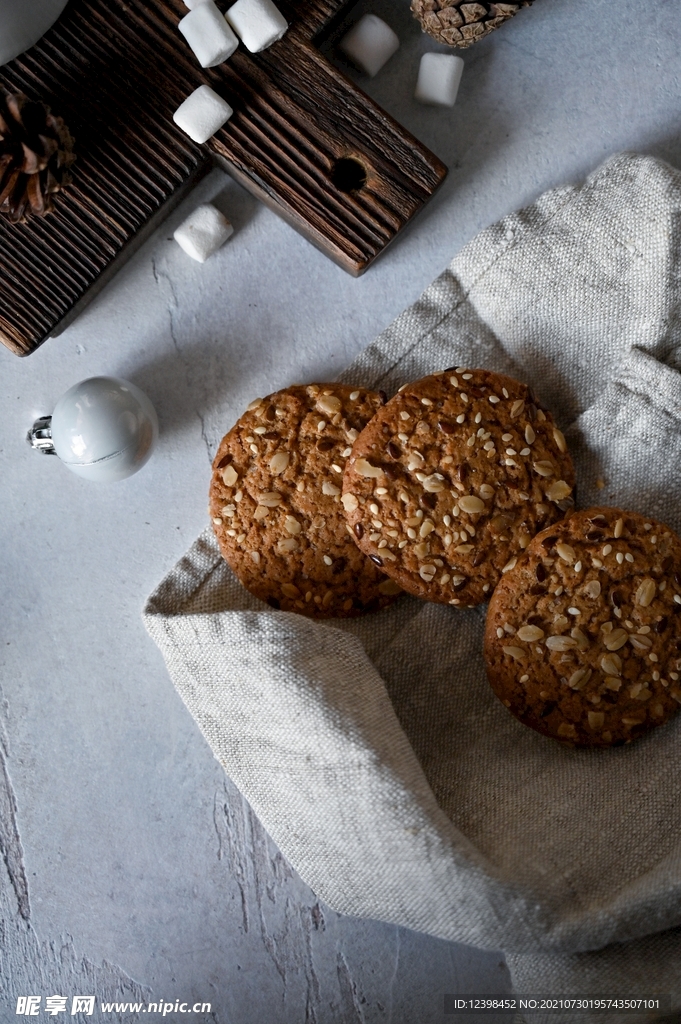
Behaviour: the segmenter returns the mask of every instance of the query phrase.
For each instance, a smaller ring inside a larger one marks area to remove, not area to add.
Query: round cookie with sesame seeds
[[[573,505],[574,471],[565,440],[549,412],[540,406],[529,387],[509,377],[486,370],[455,369],[432,375],[402,388],[377,413],[354,444],[343,478],[343,505],[358,546],[408,592],[427,600],[467,607],[486,601],[500,578],[539,530],[561,518]]]
[[[294,386],[253,402],[223,439],[214,458],[210,494],[210,515],[222,554],[246,589],[275,608],[302,613],[314,618],[347,617],[383,607],[393,601],[401,589],[357,549],[349,534],[340,501],[343,470],[355,438],[383,403],[383,396],[371,391],[334,384]]]
[[[576,746],[609,746],[625,744],[675,715],[681,700],[681,540],[669,527],[650,518],[613,508],[601,507],[577,512],[538,534],[495,590],[488,609],[483,651],[489,680],[497,696],[519,720],[542,734]]]

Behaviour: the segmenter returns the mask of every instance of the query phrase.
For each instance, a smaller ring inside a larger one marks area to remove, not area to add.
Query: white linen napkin
[[[391,608],[361,619],[322,623],[272,610],[244,591],[222,559],[208,530],[148,599],[144,623],[165,657],[173,681],[214,752],[290,862],[321,899],[340,912],[376,918],[480,947],[504,949],[517,990],[551,993],[670,992],[681,1009],[681,716],[627,747],[609,750],[569,750],[527,729],[508,714],[486,683],[481,651],[485,608],[465,611],[404,598]],[[681,173],[652,158],[622,154],[606,162],[580,187],[560,187],[476,236],[425,293],[344,372],[342,380],[393,392],[402,384],[453,364],[503,371],[531,384],[565,431],[576,464],[578,505],[609,504],[650,514],[681,530]]]

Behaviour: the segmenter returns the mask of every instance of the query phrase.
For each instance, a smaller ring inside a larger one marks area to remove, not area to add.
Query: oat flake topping
[[[670,528],[633,513],[611,508],[594,508],[574,513],[538,535],[496,589],[489,606],[485,637],[485,659],[490,683],[501,700],[521,721],[542,733],[575,745],[606,746],[622,744],[667,721],[681,705],[681,540]]]
[[[573,507],[574,472],[563,435],[526,385],[492,371],[454,368],[407,385],[382,408],[355,441],[343,477],[343,506],[359,547],[406,590],[427,600],[470,607],[486,600],[502,574],[509,571],[537,531],[558,520]]]
[[[301,613],[316,618],[353,616],[388,605],[402,591],[378,566],[360,552],[349,534],[341,500],[342,473],[354,439],[384,402],[379,393],[334,384],[295,386],[254,402],[223,439],[215,456],[210,493],[210,516],[223,555],[246,588],[274,608]]]

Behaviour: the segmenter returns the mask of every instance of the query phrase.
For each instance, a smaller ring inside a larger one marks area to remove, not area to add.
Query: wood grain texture
[[[82,304],[103,274],[107,279],[145,227],[217,159],[239,181],[351,274],[361,274],[432,195],[447,174],[444,165],[323,57],[313,41],[348,5],[348,0],[282,0],[280,6],[291,26],[284,38],[262,54],[250,55],[241,46],[231,59],[214,69],[202,70],[176,28],[186,9],[181,0],[72,0],[62,17],[38,45],[0,70],[0,86],[42,99],[64,118],[77,142],[73,184],[56,198],[55,213],[15,226],[0,217],[0,340],[19,355],[31,352]],[[204,146],[195,145],[172,121],[172,113],[190,92],[207,82],[235,108],[233,118]],[[353,159],[367,180],[351,192],[337,186],[337,162]]]

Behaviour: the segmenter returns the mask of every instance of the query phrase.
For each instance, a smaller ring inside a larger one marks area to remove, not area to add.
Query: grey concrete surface
[[[421,36],[404,0],[361,0],[351,18],[369,9],[385,17],[401,36],[402,48],[375,80],[362,82],[370,93],[450,165],[450,175],[434,201],[364,278],[353,281],[219,171],[206,178],[69,330],[24,361],[0,351],[0,550],[2,721],[0,740],[0,1022],[14,1020],[17,995],[88,995],[106,999],[211,1002],[211,1014],[165,1017],[230,1024],[426,1024],[442,1021],[444,992],[510,992],[511,982],[502,954],[449,944],[382,924],[343,918],[321,906],[277,851],[214,760],[171,685],[159,654],[143,630],[140,613],[144,598],[205,525],[209,459],[220,437],[251,398],[292,382],[332,378],[424,288],[476,231],[554,185],[579,180],[611,153],[625,149],[649,152],[681,166],[681,25],[675,0],[642,6],[635,0],[541,0],[464,56],[466,67],[454,110],[422,108],[411,99],[421,51],[439,48]],[[60,394],[81,378],[103,373],[127,377],[147,391],[160,413],[161,436],[156,455],[139,475],[116,485],[93,485],[29,450],[23,438],[35,415],[49,413]],[[231,242],[203,267],[189,261],[171,239],[172,230],[194,205],[214,197],[237,227]],[[134,1020],[135,1013],[101,1014],[73,1020]]]

